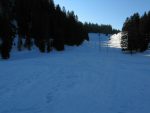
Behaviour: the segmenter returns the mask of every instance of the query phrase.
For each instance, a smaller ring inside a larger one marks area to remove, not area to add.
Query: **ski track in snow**
[[[150,101],[150,68],[150,54],[149,50],[144,53],[133,54],[133,55],[122,53],[120,47],[119,40],[121,39],[118,38],[120,34],[111,36],[111,41],[110,39],[108,43],[108,36],[101,34],[100,37],[100,44],[99,41],[99,35],[97,34],[90,33],[90,42],[85,41],[84,44],[78,47],[69,47],[67,46],[65,51],[59,52],[54,51],[49,54],[44,54],[40,53],[35,49],[32,51],[28,51],[18,52],[13,49],[12,55],[10,59],[6,61],[2,60],[0,62],[0,113],[150,113],[150,107],[149,109]],[[107,48],[107,41],[109,46]]]

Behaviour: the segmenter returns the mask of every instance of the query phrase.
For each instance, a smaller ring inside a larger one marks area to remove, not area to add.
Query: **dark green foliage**
[[[123,32],[127,32],[128,34],[128,40],[127,40],[123,38],[122,37],[122,42],[125,42],[127,45],[126,50],[128,50],[132,52],[133,51],[138,51],[142,52],[146,50],[147,48],[148,50],[148,45],[150,41],[149,39],[150,37],[149,38],[150,31],[149,27],[150,23],[149,25],[150,21],[150,17],[148,15],[150,14],[145,13],[144,15],[140,17],[138,13],[135,13],[134,15],[129,18],[127,18],[123,26],[122,30]]]

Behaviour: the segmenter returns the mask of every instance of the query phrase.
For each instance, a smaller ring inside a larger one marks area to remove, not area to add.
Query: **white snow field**
[[[38,50],[18,52],[14,50],[13,51],[9,60],[0,60],[0,113],[150,113],[150,54],[149,50],[144,53],[133,54],[133,55],[122,53],[119,44],[119,35],[115,35],[111,36],[111,39],[107,45],[108,37],[101,34],[99,39],[99,35],[90,33],[90,42],[85,41],[82,46],[76,47],[69,47],[67,46],[65,51],[61,52],[52,51],[50,54],[45,53],[43,54],[37,51]],[[101,42],[99,45],[99,41]]]

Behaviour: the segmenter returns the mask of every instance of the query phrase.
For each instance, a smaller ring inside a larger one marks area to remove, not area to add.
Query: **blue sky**
[[[85,22],[91,22],[101,24],[111,24],[114,28],[121,29],[124,21],[125,21],[126,17],[128,17],[132,15],[133,13],[138,12],[141,14],[142,14],[146,11],[149,11],[150,9],[150,0],[54,0],[55,4],[59,4],[61,7],[64,6],[65,6],[66,10],[73,10],[78,17],[80,21]]]

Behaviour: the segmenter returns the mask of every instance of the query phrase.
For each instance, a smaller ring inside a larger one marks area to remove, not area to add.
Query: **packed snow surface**
[[[90,42],[85,41],[82,46],[76,47],[70,47],[66,46],[66,50],[62,52],[53,51],[49,54],[45,53],[43,54],[39,52],[35,49],[31,51],[26,51],[18,52],[13,49],[10,60],[0,60],[0,113],[150,113],[150,52],[140,53],[131,55],[126,53],[122,53],[119,47],[120,40],[118,35],[108,36],[90,33],[89,35],[90,39]]]

